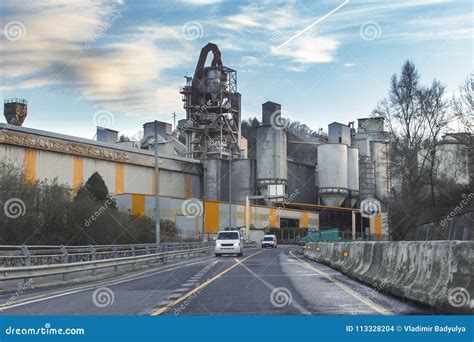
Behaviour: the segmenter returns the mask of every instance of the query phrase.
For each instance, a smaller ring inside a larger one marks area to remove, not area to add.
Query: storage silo
[[[347,150],[347,163],[348,187],[349,193],[350,205],[352,208],[356,204],[359,194],[359,152],[358,148],[349,147]]]
[[[256,173],[257,181],[257,185],[261,194],[271,196],[279,196],[283,198],[286,196],[287,174],[287,139],[286,130],[272,124],[272,120],[279,116],[281,112],[281,105],[271,102],[266,102],[262,107],[263,115],[262,126],[257,128],[257,141],[256,152],[257,168]]]
[[[371,158],[367,156],[361,156],[360,159],[360,201],[369,198],[373,198],[376,196],[375,185],[374,166]]]
[[[324,204],[332,206],[340,206],[344,201],[348,195],[348,167],[347,160],[348,158],[347,145],[343,144],[324,144],[318,146],[318,168],[319,190],[319,194]]]
[[[389,146],[388,142],[382,141],[374,141],[373,144],[374,175],[375,181],[375,190],[377,198],[384,202],[388,199],[389,186],[389,171],[388,152],[389,154],[388,146]]]

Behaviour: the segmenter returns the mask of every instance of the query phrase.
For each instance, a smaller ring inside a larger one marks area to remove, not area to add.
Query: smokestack
[[[265,102],[267,103],[262,104],[262,126],[268,126],[273,124],[279,124],[281,121],[281,106],[280,104],[269,101]]]
[[[21,126],[26,118],[27,114],[27,101],[24,99],[13,98],[9,99],[4,99],[4,115],[8,124],[17,126]]]

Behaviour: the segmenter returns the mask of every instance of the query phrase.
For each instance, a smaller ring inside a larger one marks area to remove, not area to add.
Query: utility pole
[[[156,241],[156,245],[158,249],[160,242],[160,224],[159,201],[159,169],[158,146],[158,142],[157,119],[154,122],[154,150],[155,182],[155,219]]]
[[[176,114],[177,113],[173,112],[173,131],[176,131]]]

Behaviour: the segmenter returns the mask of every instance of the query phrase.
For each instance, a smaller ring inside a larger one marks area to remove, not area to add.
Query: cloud
[[[256,66],[260,64],[260,60],[257,58],[253,56],[243,56],[241,59],[241,65],[244,66]]]
[[[150,23],[129,29],[117,39],[110,39],[114,25],[121,24],[121,11],[124,10],[119,1],[91,2],[85,3],[81,0],[39,0],[34,2],[34,6],[19,6],[14,2],[7,2],[4,6],[8,7],[0,22],[2,28],[10,22],[17,21],[24,25],[23,39],[11,40],[4,33],[1,39],[0,69],[3,90],[34,89],[50,86],[59,87],[108,110],[120,112],[130,115],[153,115],[162,110],[169,110],[173,104],[175,110],[181,103],[178,85],[172,89],[176,92],[172,95],[170,84],[163,75],[167,70],[180,66],[191,58],[191,46],[186,45],[180,36],[180,26],[166,26]]]
[[[218,4],[222,2],[222,0],[181,0],[178,2],[181,2],[185,4],[200,6],[205,5],[209,5]]]
[[[329,37],[323,37],[301,36],[280,48],[274,47],[270,50],[273,55],[286,58],[298,63],[304,64],[319,63],[328,63],[334,61],[334,54],[340,44],[339,41]]]
[[[228,15],[215,23],[216,26],[222,28],[232,31],[242,32],[243,31],[262,32],[260,31],[270,32],[273,34],[281,34],[288,28],[300,24],[302,19],[297,15],[294,4],[290,2],[285,4],[278,3],[277,5],[262,5],[254,4],[242,6],[237,14]]]
[[[356,64],[354,63],[344,63],[343,66],[349,68],[356,66]]]

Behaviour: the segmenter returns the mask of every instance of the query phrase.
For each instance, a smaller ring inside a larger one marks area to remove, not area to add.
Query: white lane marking
[[[57,294],[48,295],[44,297],[39,298],[30,300],[26,300],[23,302],[2,307],[0,307],[3,311],[13,308],[26,305],[44,301],[77,293],[82,292],[88,291],[102,286],[111,286],[120,284],[145,278],[159,274],[171,271],[178,269],[182,267],[188,267],[197,264],[202,263],[212,258],[213,257],[209,257],[205,259],[195,262],[186,265],[186,261],[178,264],[174,267],[169,266],[165,266],[167,269],[157,271],[137,277],[129,276],[129,278],[115,281],[108,281],[96,284],[90,285],[77,289]]]
[[[179,293],[176,293],[172,294],[167,297],[169,300],[173,300],[178,298],[182,296],[183,294],[183,292]]]
[[[219,273],[193,289],[168,305],[160,308],[150,313],[150,315],[155,316],[160,315],[172,307],[178,304],[198,291],[205,288],[212,283],[234,268],[238,266],[243,264],[243,262],[256,255],[262,252],[262,251],[250,255],[244,258],[233,264]],[[217,261],[213,262],[215,263],[205,266],[207,267],[211,267],[217,263]]]
[[[365,304],[373,310],[383,315],[394,315],[390,310],[386,309],[370,300],[370,299],[360,295],[356,292],[346,285],[340,282],[328,274],[316,268],[306,261],[299,257],[293,254],[293,251],[290,251],[289,254],[302,262],[302,264],[320,274],[340,288],[345,291],[352,296]]]
[[[189,290],[189,289],[188,287],[184,287],[182,288],[178,288],[173,291],[175,292],[184,292]]]

